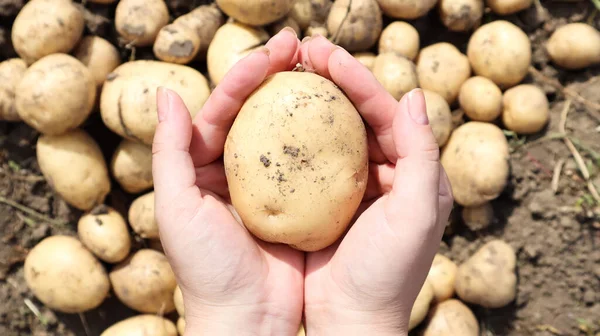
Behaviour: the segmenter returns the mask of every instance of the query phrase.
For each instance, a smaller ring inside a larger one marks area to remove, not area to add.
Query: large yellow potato
[[[162,86],[177,92],[183,100],[192,116],[196,114],[204,104],[210,93],[207,79],[198,71],[188,66],[148,60],[141,60],[124,63],[111,73],[103,86],[100,101],[100,112],[105,125],[114,132],[128,139],[151,145],[158,120],[156,113],[156,92],[158,87]]]
[[[12,42],[17,53],[26,63],[31,64],[45,56],[56,53],[68,53],[73,49],[82,36],[84,29],[84,21],[83,12],[76,7],[71,0],[31,0],[25,4],[16,17],[12,27]]]
[[[108,74],[121,64],[120,54],[116,47],[106,40],[97,36],[85,36],[74,50],[74,56],[89,69],[94,79],[97,86],[101,86],[104,82]]]
[[[375,57],[372,72],[376,78],[382,85],[396,100],[400,100],[404,94],[418,87],[419,85],[415,64],[407,58],[404,57],[392,52],[388,52],[386,53],[381,53]]]
[[[438,12],[439,11],[442,23],[451,31],[464,32],[468,31],[480,25],[484,10],[484,0],[439,0]]]
[[[131,248],[131,239],[129,233],[127,224],[121,214],[106,205],[101,204],[88,213],[79,218],[77,230],[80,241],[98,258],[108,263],[116,263],[121,261],[127,257]]]
[[[351,52],[360,51],[364,51],[376,45],[377,41],[382,30],[382,18],[381,11],[376,0],[335,0],[330,10],[327,20],[327,29],[332,38],[333,42]]]
[[[501,15],[508,15],[513,14],[528,8],[533,4],[533,0],[486,0],[487,6],[495,13]]]
[[[358,207],[365,192],[368,172],[368,160],[366,130],[361,118],[356,109],[342,91],[330,81],[316,74],[308,72],[281,72],[269,77],[244,103],[227,137],[224,153],[224,162],[232,203],[249,231],[265,241],[288,244],[300,250],[309,251],[319,250],[335,242],[345,230]]]
[[[411,24],[401,21],[395,21],[386,26],[381,33],[379,40],[378,49],[378,53],[393,52],[406,57],[414,61],[420,49],[420,37],[418,32]]]
[[[467,55],[473,70],[476,75],[482,76],[488,78],[498,85],[500,88],[504,89],[515,85],[522,81],[528,73],[532,55],[530,40],[526,34],[518,27],[512,23],[502,20],[498,20],[486,24],[477,29],[470,38],[467,49]]]
[[[150,249],[141,249],[116,266],[109,274],[110,279],[116,296],[121,302],[130,308],[142,313],[162,313],[167,314],[175,310],[173,295],[175,288],[177,285],[175,276],[165,255],[157,251]]]
[[[433,301],[434,297],[434,292],[432,287],[428,280],[426,280],[423,285],[415,301],[411,311],[409,322],[409,331],[413,329],[424,321],[427,316],[430,306]]]
[[[123,40],[136,46],[148,46],[153,44],[160,29],[169,23],[169,14],[167,6],[164,0],[120,0],[117,5],[115,13],[115,27],[120,36]]]
[[[546,43],[546,49],[552,61],[561,67],[572,70],[577,70],[592,66],[600,63],[600,32],[595,28],[587,23],[577,23],[567,24],[558,28],[551,36]]]
[[[422,49],[417,60],[417,71],[421,88],[436,92],[446,99],[448,104],[452,104],[456,99],[462,85],[471,75],[471,70],[468,58],[457,49],[454,45],[444,42],[440,42]]]
[[[502,119],[506,128],[520,134],[532,134],[541,131],[547,124],[550,117],[549,106],[549,102],[544,91],[540,88],[532,84],[520,84],[505,91],[503,98],[503,106]]]
[[[433,306],[427,324],[424,329],[422,336],[479,336],[479,324],[473,312],[463,303],[456,299],[450,299]]]
[[[207,65],[209,76],[213,84],[218,85],[229,70],[240,60],[269,40],[269,34],[262,28],[256,28],[239,23],[231,22],[225,24],[218,29],[207,51]]]
[[[480,205],[471,207],[464,207],[462,210],[461,215],[464,223],[470,230],[475,231],[481,230],[487,228],[492,222],[494,218],[494,213],[493,208],[490,202],[487,202]]]
[[[112,157],[110,168],[112,174],[121,187],[128,193],[136,194],[149,189],[153,186],[152,167],[152,151],[151,147],[141,143],[127,139],[123,139],[116,149]]]
[[[154,191],[153,191],[140,196],[133,201],[129,209],[128,218],[130,224],[132,228],[140,237],[144,238],[155,239],[159,238],[159,230],[155,219],[154,210]]]
[[[101,336],[177,336],[177,328],[173,322],[160,316],[149,314],[142,314],[140,315],[133,316],[114,324],[102,332]]]
[[[393,18],[400,19],[405,19],[409,20],[416,19],[425,15],[437,4],[438,0],[377,0],[384,14]]]
[[[198,51],[196,53],[196,59],[205,60],[208,48],[214,37],[217,31],[225,22],[225,17],[215,4],[203,5],[198,7],[186,14],[175,19],[174,24],[185,26],[194,30],[199,39]],[[157,37],[156,43],[160,43],[159,41],[160,37]]]
[[[494,82],[487,78],[480,76],[473,76],[464,82],[460,89],[458,99],[460,106],[464,112],[471,120],[489,122],[496,120],[502,114],[502,101],[503,95],[501,90]]]
[[[440,254],[436,254],[433,261],[426,280],[431,284],[435,301],[440,302],[450,299],[454,294],[454,288],[457,270],[458,267],[452,260],[445,256]]]
[[[17,85],[25,73],[27,66],[26,62],[18,58],[13,58],[0,62],[0,121],[20,121],[20,118],[16,108],[15,99],[16,92],[15,91]]]
[[[441,148],[445,145],[453,129],[452,118],[452,114],[449,106],[444,97],[435,92],[427,90],[423,90],[426,102],[427,115],[435,137],[438,144]]]
[[[263,26],[274,22],[286,16],[290,11],[295,0],[254,0],[250,1],[246,0],[216,0],[216,3],[223,12],[237,21],[246,24],[254,26]]]
[[[200,47],[200,39],[195,30],[187,26],[173,23],[162,27],[157,36],[153,46],[153,50],[154,54],[159,60],[172,63],[181,64],[186,64],[192,61],[196,57]]]
[[[110,288],[110,284],[105,270],[98,260],[89,252],[79,240],[70,236],[54,235],[44,239],[33,248],[27,255],[24,266],[25,281],[36,297],[48,308],[65,313],[78,313],[87,311],[98,307],[108,295]]]
[[[448,176],[452,186],[455,201],[462,206],[476,206],[497,198],[504,189],[507,183],[509,174],[509,146],[502,130],[494,124],[474,121],[470,121],[460,126],[453,131],[441,155],[441,162]]]
[[[498,308],[506,306],[516,298],[516,284],[517,278],[515,273],[516,263],[516,254],[513,248],[505,242],[501,240],[492,240],[484,245],[469,258],[469,259],[459,266],[455,286],[456,294],[465,302],[475,304],[488,308]]]
[[[70,55],[57,53],[43,57],[34,63],[26,70],[16,88],[15,104],[19,115],[23,121],[43,134],[52,135],[60,135],[83,124],[90,114],[94,106],[96,95],[96,84],[90,71],[78,60]]]
[[[314,23],[319,23],[321,24],[325,22],[329,11],[332,4],[332,0],[296,0],[293,5],[288,15],[296,21],[302,31],[304,31]]]
[[[95,206],[103,203],[111,188],[107,165],[99,146],[91,136],[81,129],[77,129],[57,136],[42,135],[37,139],[36,151],[38,164],[42,173],[52,188],[69,204],[81,210],[90,210]]]

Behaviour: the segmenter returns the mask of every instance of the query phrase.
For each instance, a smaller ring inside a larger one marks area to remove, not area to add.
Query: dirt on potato
[[[571,154],[561,138],[557,138],[566,96],[552,82],[557,80],[586,99],[590,108],[600,104],[600,67],[574,72],[563,71],[550,64],[543,48],[544,43],[557,26],[569,22],[589,22],[600,28],[600,15],[591,1],[563,2],[541,1],[543,9],[534,7],[506,18],[526,31],[532,41],[534,66],[544,77],[530,76],[525,80],[542,86],[550,98],[551,121],[547,129],[540,134],[525,138],[508,135],[512,150],[510,184],[502,195],[493,202],[495,221],[483,231],[473,232],[458,220],[452,224],[439,251],[458,263],[465,260],[487,241],[502,238],[517,250],[518,289],[516,302],[502,309],[487,309],[471,306],[479,321],[482,335],[515,336],[594,336],[600,332],[600,213],[591,205],[593,199]],[[51,312],[35,299],[24,282],[22,265],[27,251],[46,236],[58,233],[75,235],[80,212],[71,208],[55,194],[41,176],[35,155],[35,145],[38,133],[21,123],[0,123],[0,303],[0,336],[37,335],[82,335],[97,336],[110,325],[133,314],[112,295],[97,309],[81,315],[65,315]],[[573,101],[566,122],[566,130],[587,164],[593,181],[600,187],[600,135],[597,129],[600,121],[592,116],[593,110]],[[114,31],[114,6],[86,3],[86,32],[100,35],[119,47],[123,60],[129,59],[133,49],[119,42]],[[442,41],[452,42],[464,53],[469,34],[449,33],[440,22],[435,10],[428,15],[413,22],[420,32],[423,46]],[[10,42],[10,29],[16,10],[24,2],[17,0],[0,0],[0,61],[15,55]],[[107,161],[119,142],[119,138],[107,130],[96,112],[85,124],[85,129],[96,139],[102,139],[101,145]],[[126,215],[127,208],[136,195],[127,195],[113,181],[113,189],[106,203]],[[178,15],[209,1],[193,1],[167,0],[172,15]],[[154,59],[150,48],[138,48],[135,52],[135,59]],[[555,172],[560,167],[559,183],[553,183]],[[143,247],[142,240],[136,239],[134,249]],[[27,209],[33,210],[47,218],[38,218]],[[201,64],[190,64],[206,73]],[[496,17],[486,14],[484,22]]]

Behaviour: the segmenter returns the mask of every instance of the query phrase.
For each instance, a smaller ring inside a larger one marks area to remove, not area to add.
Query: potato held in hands
[[[316,74],[307,72],[281,72],[269,77],[245,102],[232,126],[225,145],[224,164],[232,202],[246,227],[260,239],[270,242],[288,244],[302,251],[316,251],[328,246],[338,239],[345,230],[356,211],[365,191],[368,172],[368,160],[366,130],[359,113],[342,91],[330,81]]]

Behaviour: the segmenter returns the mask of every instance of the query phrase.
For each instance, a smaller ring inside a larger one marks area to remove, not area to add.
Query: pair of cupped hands
[[[296,335],[303,320],[307,335],[406,335],[412,306],[424,282],[444,231],[453,203],[450,184],[439,161],[439,149],[427,117],[424,95],[417,89],[409,92],[398,102],[381,86],[369,70],[346,51],[318,35],[300,41],[292,29],[284,29],[259,48],[238,62],[215,89],[193,120],[180,97],[172,91],[159,87],[157,100],[159,121],[153,142],[153,172],[155,192],[155,213],[164,250],[171,264],[184,298],[186,335]],[[318,252],[304,253],[285,245],[266,243],[254,237],[245,229],[230,202],[222,157],[227,134],[245,99],[271,74],[292,69],[299,63],[306,69],[331,80],[343,90],[359,111],[368,126],[370,168],[367,191],[353,223],[345,235],[335,244]]]

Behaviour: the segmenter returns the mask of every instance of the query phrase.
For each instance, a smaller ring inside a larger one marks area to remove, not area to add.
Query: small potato
[[[470,230],[475,231],[481,230],[486,228],[490,225],[494,218],[494,212],[491,203],[487,202],[481,205],[470,207],[464,207],[461,213],[464,223]]]
[[[179,334],[179,335],[183,336],[185,332],[186,325],[185,318],[182,316],[180,316],[177,321],[177,330]]]
[[[120,0],[117,5],[115,15],[115,26],[118,33],[123,40],[138,47],[149,46],[153,44],[161,28],[165,26],[169,23],[169,14],[167,6],[164,0]]]
[[[15,19],[12,28],[12,42],[17,53],[27,64],[32,64],[45,56],[57,53],[69,53],[75,46],[82,36],[84,29],[84,16],[82,11],[77,8],[71,0],[31,0],[25,4]]]
[[[480,336],[479,324],[473,312],[464,304],[459,300],[455,299],[451,299],[440,303],[432,307],[427,324],[423,331],[423,336]]]
[[[499,15],[508,15],[513,14],[528,8],[533,4],[533,0],[486,0],[487,6],[495,13]]]
[[[394,52],[407,58],[414,61],[419,53],[420,47],[420,39],[418,31],[410,24],[402,21],[396,21],[391,23],[383,29],[379,40],[378,49],[378,53]]]
[[[94,309],[100,305],[108,295],[110,288],[110,283],[104,268],[96,258],[84,246],[79,240],[70,236],[54,235],[44,239],[33,248],[27,255],[24,266],[25,281],[36,297],[49,308],[64,313],[79,313]]]
[[[13,58],[2,62],[0,62],[0,121],[20,121],[20,118],[17,112],[15,101],[16,90],[17,85],[25,73],[27,68],[26,62],[18,58]]]
[[[504,93],[502,119],[506,128],[519,134],[532,134],[541,131],[547,124],[550,117],[549,106],[549,102],[543,90],[536,86],[531,84],[522,84],[511,88]]]
[[[558,28],[547,41],[546,49],[552,61],[557,65],[563,68],[571,70],[578,70],[592,66],[600,63],[600,33],[597,29],[590,25],[585,23],[571,23]]]
[[[286,28],[291,28],[297,36],[301,36],[302,34],[302,30],[294,19],[290,17],[286,17],[282,19],[275,22],[268,27],[270,35],[274,36],[275,35],[282,30]]]
[[[196,59],[201,60],[205,60],[208,48],[214,37],[218,29],[224,24],[225,19],[223,14],[214,3],[210,5],[203,5],[196,8],[188,13],[177,18],[172,24],[185,26],[194,30],[199,39],[198,51],[196,53]],[[161,38],[159,35],[154,43],[160,43]]]
[[[454,294],[454,286],[458,267],[452,260],[445,256],[440,254],[436,254],[433,261],[426,280],[431,284],[433,291],[435,300],[437,303],[450,299]]]
[[[155,56],[162,61],[179,64],[185,64],[191,62],[196,56],[199,50],[200,44],[200,39],[195,30],[184,25],[174,24],[170,24],[161,28],[158,34],[155,42],[153,46],[153,51]]]
[[[57,136],[42,135],[38,138],[36,147],[38,164],[42,173],[52,188],[69,204],[80,210],[88,211],[97,205],[102,204],[111,189],[110,180],[106,163],[100,147],[90,135],[81,129],[77,129]]]
[[[327,16],[332,4],[332,0],[296,0],[294,3],[292,8],[289,13],[289,16],[297,22],[301,30],[305,30],[314,23],[325,23]]]
[[[505,136],[501,129],[493,124],[475,121],[470,121],[460,126],[453,131],[441,154],[441,162],[450,180],[455,201],[460,205],[469,207],[483,204],[498,197],[507,184],[509,173],[509,147]]]
[[[149,189],[153,186],[152,167],[152,148],[144,144],[126,139],[123,139],[115,151],[111,161],[111,173],[119,184],[127,193],[136,194]]]
[[[452,122],[452,116],[450,108],[444,97],[435,92],[427,90],[423,90],[426,102],[427,115],[435,137],[438,144],[441,148],[445,145],[451,133],[453,127]]]
[[[459,266],[456,280],[455,289],[458,296],[465,302],[479,305],[486,308],[500,308],[506,306],[516,298],[516,276],[515,272],[516,264],[516,254],[512,247],[502,240],[493,240],[484,245],[464,263]]]
[[[241,23],[253,26],[264,26],[274,22],[286,16],[290,11],[295,0],[254,0],[250,1],[246,0],[216,0],[216,3],[222,11],[230,17]]]
[[[154,211],[154,191],[152,191],[136,198],[131,204],[128,215],[129,222],[132,228],[140,237],[154,239],[159,238],[158,226],[155,220]]]
[[[518,84],[526,77],[531,61],[532,54],[530,41],[527,35],[518,27],[512,23],[502,20],[498,20],[486,24],[477,29],[472,35],[469,41],[467,49],[467,55],[472,68],[475,74],[481,76],[488,78],[498,85],[502,90]]]
[[[459,108],[452,111],[452,122],[453,126],[452,127],[452,131],[461,125],[465,123],[464,115],[465,115],[464,111],[460,108]]]
[[[108,263],[116,263],[121,261],[127,257],[131,248],[131,240],[125,219],[115,210],[103,204],[101,204],[88,213],[82,216],[79,220],[77,229],[79,238],[84,245],[98,258]]]
[[[94,106],[96,95],[96,84],[90,71],[78,60],[70,55],[57,53],[43,57],[30,66],[23,75],[21,81],[17,84],[15,102],[18,114],[23,121],[43,134],[50,135],[59,135],[82,125],[90,114]]]
[[[494,82],[487,78],[480,76],[475,76],[466,80],[460,88],[458,99],[460,106],[467,116],[472,120],[476,121],[491,122],[497,119],[502,114],[502,91]]]
[[[326,27],[322,26],[311,26],[307,28],[304,34],[304,36],[311,36],[320,35],[324,37],[328,37],[329,35],[329,33]]]
[[[175,310],[173,295],[175,288],[177,285],[175,276],[165,255],[157,251],[149,249],[141,249],[116,266],[109,274],[109,277],[113,287],[115,294],[121,302],[130,308],[142,313],[162,313],[167,314]]]
[[[466,32],[480,25],[484,10],[484,0],[440,0],[438,9],[440,14],[441,20],[446,27],[451,31],[462,32]]]
[[[373,71],[374,64],[375,62],[376,56],[374,53],[368,52],[360,52],[353,54],[354,59],[355,58],[362,64],[370,70]]]
[[[415,301],[411,311],[409,322],[409,331],[413,329],[417,326],[424,321],[427,316],[429,309],[434,297],[434,293],[432,285],[426,280],[423,285]]]
[[[104,331],[100,336],[176,336],[178,332],[175,324],[171,321],[160,316],[149,314],[142,314],[140,315],[133,316],[114,324]]]
[[[335,0],[328,15],[327,24],[327,29],[332,37],[333,42],[350,52],[365,51],[376,45],[378,39],[382,30],[382,14],[376,0]]]
[[[392,52],[387,52],[376,56],[373,66],[372,72],[376,78],[382,85],[396,100],[400,100],[404,94],[419,86],[419,81],[417,76],[416,67],[414,63],[408,59]]]
[[[102,86],[108,74],[110,73],[121,64],[120,54],[116,47],[106,40],[97,36],[85,36],[74,50],[74,56],[89,69],[98,87]]]
[[[184,305],[182,292],[180,287],[178,285],[175,289],[174,294],[174,302],[175,308],[179,316],[184,316],[185,310]]]
[[[207,56],[207,66],[209,75],[211,80],[214,85],[218,85],[225,75],[237,62],[269,40],[269,35],[264,29],[251,27],[240,23],[231,22],[225,24],[218,29],[208,49]]]
[[[459,93],[461,86],[471,75],[471,70],[468,59],[464,54],[462,54],[454,45],[444,42],[434,44],[422,49],[417,60],[417,72],[419,79],[420,86],[424,89],[438,93],[450,104],[454,103]]]
[[[301,324],[298,331],[297,336],[306,336],[306,333],[304,325],[305,324]]]
[[[384,14],[393,18],[410,20],[425,16],[430,10],[434,8],[438,1],[439,0],[377,0]]]

